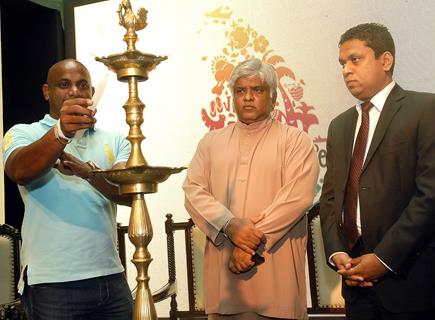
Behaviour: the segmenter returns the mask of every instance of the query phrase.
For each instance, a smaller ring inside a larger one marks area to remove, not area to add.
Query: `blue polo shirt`
[[[18,186],[25,208],[24,220],[21,231],[23,239],[21,253],[22,267],[27,266],[28,284],[62,282],[80,280],[122,272],[123,270],[116,248],[116,204],[106,198],[86,181],[76,176],[66,176],[53,168],[43,176],[24,186]],[[65,147],[65,151],[84,161],[92,161],[104,170],[112,168],[116,163],[127,161],[130,151],[130,143],[118,133],[96,130],[87,130],[81,139],[75,139]],[[4,164],[15,149],[28,145],[39,139],[56,124],[56,120],[46,114],[41,121],[30,124],[17,124],[5,134],[3,142]],[[19,289],[23,289],[22,280]]]

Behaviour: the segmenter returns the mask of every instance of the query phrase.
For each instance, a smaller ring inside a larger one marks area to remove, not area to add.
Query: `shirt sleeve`
[[[233,217],[233,214],[210,193],[210,158],[208,148],[207,135],[199,143],[196,151],[187,171],[187,175],[183,184],[183,188],[185,193],[185,206],[196,225],[217,245],[223,242],[226,239],[221,231],[227,221]]]
[[[265,250],[269,250],[306,214],[306,209],[311,206],[314,198],[316,185],[319,172],[319,165],[312,141],[304,132],[301,131],[294,135],[287,134],[284,174],[284,181],[282,186],[278,191],[271,204],[258,215],[253,218],[254,225],[264,233],[267,239]]]
[[[25,127],[29,125],[20,125],[16,125],[9,129],[6,133],[3,138],[3,163],[6,164],[8,158],[12,153],[12,152],[18,148],[26,146],[32,143],[38,139],[32,138],[29,134],[29,130]]]
[[[115,160],[114,165],[121,162],[127,162],[131,152],[131,146],[130,142],[124,137],[125,136],[119,135],[119,144],[118,149],[117,156]]]

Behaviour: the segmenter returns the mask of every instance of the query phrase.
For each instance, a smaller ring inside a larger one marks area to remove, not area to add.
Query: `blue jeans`
[[[132,318],[133,302],[132,296],[125,277],[123,273],[89,279],[60,283],[51,283],[26,286],[22,297],[25,313],[28,320],[67,320],[84,319],[125,320],[129,320]]]

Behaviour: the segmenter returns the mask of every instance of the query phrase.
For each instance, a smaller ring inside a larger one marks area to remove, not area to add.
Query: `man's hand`
[[[338,273],[342,275],[343,272],[352,268],[352,258],[346,253],[337,253],[332,256],[331,259],[334,264],[338,269]],[[367,282],[362,279],[357,277],[352,280],[348,279],[344,276],[343,275],[343,279],[348,286],[355,286],[368,287],[373,286],[373,282]]]
[[[369,253],[352,259],[351,262],[352,267],[348,269],[344,270],[339,270],[338,273],[342,275],[346,279],[345,281],[348,286],[359,286],[366,287],[373,286],[379,277],[383,276],[388,271],[374,253]]]
[[[259,230],[255,228],[252,222],[248,219],[232,218],[229,223],[226,229],[226,233],[234,245],[235,245],[249,254],[253,255],[261,242],[265,243],[266,239],[265,235]]]
[[[131,206],[132,200],[132,194],[120,194],[117,186],[114,185],[108,182],[101,176],[93,176],[91,171],[97,170],[101,170],[98,166],[91,161],[84,162],[68,153],[64,152],[59,159],[59,161],[53,166],[65,175],[74,175],[78,177],[86,179],[90,184],[108,199],[118,204],[122,205]],[[125,162],[120,162],[111,168],[114,169],[120,169],[125,168]]]
[[[96,110],[91,110],[87,108],[92,105],[92,100],[83,98],[72,98],[64,101],[62,106],[60,110],[60,122],[62,131],[66,137],[72,138],[78,130],[83,129],[93,128],[95,124],[96,120],[94,117]]]
[[[331,258],[332,261],[339,271],[342,270],[346,270],[351,268],[351,261],[352,259],[347,253],[341,252],[333,255]]]
[[[228,265],[228,269],[229,268],[231,272],[238,274],[245,272],[249,270],[254,266],[254,262],[251,259],[251,255],[247,253],[243,250],[235,246],[233,249]]]
[[[81,178],[87,178],[91,177],[91,173],[95,168],[88,163],[82,161],[71,154],[64,152],[59,159],[55,166],[60,172],[66,175],[74,175]]]

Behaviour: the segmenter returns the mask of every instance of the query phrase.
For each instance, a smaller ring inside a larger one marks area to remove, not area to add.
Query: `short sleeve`
[[[131,152],[131,146],[130,142],[124,137],[125,136],[119,135],[119,140],[117,156],[114,162],[114,165],[121,162],[127,162]]]
[[[30,133],[29,126],[27,125],[16,125],[9,129],[6,133],[3,138],[3,163],[6,164],[8,158],[12,153],[12,152],[18,148],[26,146],[34,142],[37,138],[33,137]]]

